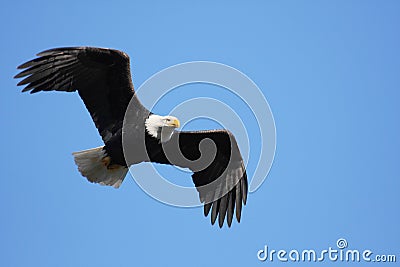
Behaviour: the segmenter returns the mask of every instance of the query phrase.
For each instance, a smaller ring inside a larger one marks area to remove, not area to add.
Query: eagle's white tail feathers
[[[113,165],[112,168],[107,168],[107,167],[103,160],[107,156],[102,147],[100,147],[72,153],[74,157],[74,160],[78,167],[78,169],[83,176],[87,178],[91,182],[98,183],[102,185],[109,185],[115,188],[119,188],[125,177],[128,171],[128,167],[117,165]]]

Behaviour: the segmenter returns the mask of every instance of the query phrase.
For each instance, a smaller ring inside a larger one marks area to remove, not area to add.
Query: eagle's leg
[[[106,168],[111,170],[120,168],[121,166],[117,164],[111,164],[111,157],[109,156],[107,156],[102,159],[102,163]]]
[[[108,156],[105,157],[101,160],[104,166],[107,167],[108,167],[111,161],[111,158]]]

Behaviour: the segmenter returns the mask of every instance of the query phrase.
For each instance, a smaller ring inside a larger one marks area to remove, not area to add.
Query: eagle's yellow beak
[[[173,127],[178,128],[180,127],[180,121],[178,119],[174,119],[171,123],[170,125]]]

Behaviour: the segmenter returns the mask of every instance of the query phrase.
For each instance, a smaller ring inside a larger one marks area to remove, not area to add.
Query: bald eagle
[[[68,47],[47,50],[37,54],[38,57],[19,66],[18,69],[24,69],[13,78],[25,78],[17,84],[27,86],[21,91],[33,93],[41,91],[61,91],[70,92],[77,91],[89,112],[104,142],[104,146],[73,153],[79,172],[91,182],[118,188],[125,178],[129,166],[142,162],[149,162],[174,165],[193,170],[192,178],[204,207],[204,215],[208,216],[211,209],[211,222],[213,226],[218,216],[219,227],[223,226],[225,219],[230,228],[234,214],[240,223],[242,204],[246,204],[248,185],[246,172],[240,151],[233,135],[226,130],[188,131],[177,131],[181,123],[176,117],[157,115],[146,109],[140,102],[135,93],[131,78],[129,56],[124,52],[112,49],[89,47]],[[125,157],[122,144],[123,121],[129,107],[134,120],[128,128],[133,154],[129,161]],[[206,157],[207,165],[203,167],[199,159],[214,148],[215,151]],[[212,141],[204,144],[205,140]]]

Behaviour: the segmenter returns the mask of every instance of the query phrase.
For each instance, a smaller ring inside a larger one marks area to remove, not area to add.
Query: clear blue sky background
[[[0,191],[0,266],[246,266],[291,264],[285,263],[258,262],[256,252],[267,244],[271,249],[325,249],[335,246],[337,238],[345,237],[351,249],[369,249],[378,254],[396,254],[400,262],[399,194],[400,184],[399,154],[400,148],[400,56],[399,47],[400,3],[395,1],[255,1],[248,3],[205,1],[194,3],[180,1],[147,1],[145,5],[132,1],[3,1],[0,8],[1,50],[0,109],[1,119],[0,158],[2,167]],[[81,177],[74,164],[71,152],[101,145],[101,139],[77,94],[56,93],[22,94],[12,78],[17,72],[15,67],[46,48],[84,45],[111,47],[123,50],[131,56],[134,83],[137,87],[153,74],[168,66],[192,60],[209,60],[231,65],[248,75],[263,91],[272,109],[276,121],[278,142],[275,161],[268,178],[257,192],[250,195],[240,224],[235,223],[232,228],[211,226],[208,218],[204,218],[200,208],[185,209],[167,206],[146,195],[129,177],[119,190],[91,184]],[[326,261],[320,266],[349,266],[344,263]],[[304,262],[293,266],[308,266]]]

